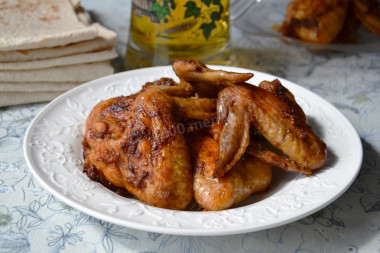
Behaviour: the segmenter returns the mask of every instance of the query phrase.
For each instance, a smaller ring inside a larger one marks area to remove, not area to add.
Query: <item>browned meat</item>
[[[262,162],[249,156],[240,159],[230,171],[226,173],[223,177],[215,179],[212,177],[218,157],[218,143],[211,137],[207,135],[199,136],[190,137],[190,144],[192,152],[192,156],[194,172],[194,196],[197,202],[206,210],[210,210],[214,211],[227,209],[245,199],[253,193],[266,189],[271,181],[272,174],[271,171],[271,165]]]

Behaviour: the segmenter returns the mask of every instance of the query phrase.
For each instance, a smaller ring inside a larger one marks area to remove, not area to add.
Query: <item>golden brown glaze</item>
[[[249,156],[245,156],[238,161],[233,168],[222,177],[215,179],[212,176],[218,157],[218,143],[212,137],[207,135],[201,136],[197,135],[190,138],[194,171],[194,195],[195,199],[205,210],[214,211],[227,209],[245,199],[253,193],[266,189],[271,181],[272,174],[271,171],[271,165],[262,162]]]

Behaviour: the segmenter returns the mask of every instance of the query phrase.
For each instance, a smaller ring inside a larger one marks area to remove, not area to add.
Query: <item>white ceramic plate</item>
[[[258,1],[252,4],[252,0],[241,1],[239,8],[246,2],[248,2],[250,7],[247,9],[241,8],[244,10],[242,15],[235,17],[234,24],[239,28],[250,34],[258,36],[263,36],[277,38],[290,45],[301,46],[314,51],[334,51],[357,52],[379,52],[380,48],[380,37],[370,32],[362,25],[359,28],[355,33],[352,42],[338,43],[337,42],[325,45],[321,44],[316,44],[304,42],[300,40],[283,36],[272,27],[276,26],[280,26],[285,19],[286,9],[287,5],[293,0],[264,0]],[[239,13],[239,10],[234,11]]]
[[[69,205],[97,218],[124,226],[142,230],[169,234],[190,235],[222,235],[249,232],[275,227],[300,219],[326,206],[347,190],[357,175],[362,161],[362,148],[360,140],[355,130],[348,120],[333,106],[315,94],[289,81],[279,78],[282,83],[295,94],[297,100],[304,109],[313,128],[326,143],[328,148],[328,159],[324,167],[313,175],[308,177],[297,173],[284,173],[279,170],[274,170],[274,179],[271,186],[266,192],[254,195],[233,209],[213,212],[191,211],[175,211],[151,207],[135,199],[122,197],[110,191],[101,185],[89,179],[83,172],[82,147],[81,143],[84,135],[84,125],[88,114],[99,101],[116,96],[125,95],[138,91],[145,82],[152,81],[164,76],[175,77],[170,66],[165,66],[124,72],[93,81],[69,91],[48,104],[35,118],[27,130],[24,141],[24,152],[27,163],[33,174],[47,190]],[[240,68],[216,66],[210,68],[241,72],[252,72],[256,75],[250,80],[254,85],[263,80],[272,80],[278,77],[267,74]]]

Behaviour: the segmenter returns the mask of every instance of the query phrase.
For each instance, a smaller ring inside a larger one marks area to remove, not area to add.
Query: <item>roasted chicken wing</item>
[[[126,97],[122,96],[120,97],[112,98],[101,102],[95,106],[86,120],[85,135],[83,143],[84,171],[89,178],[101,183],[112,190],[122,195],[129,194],[125,187],[124,177],[118,165],[122,162],[120,155],[116,153],[112,145],[118,145],[128,125],[127,123],[130,118],[132,105],[136,96],[132,96]]]
[[[311,129],[306,123],[305,119],[290,106],[281,99],[272,93],[264,89],[251,85],[246,84],[244,85],[229,86],[219,93],[217,106],[218,120],[224,125],[219,140],[219,157],[214,173],[214,177],[219,177],[223,175],[234,166],[247,149],[250,141],[250,132],[251,124],[270,144],[298,166],[287,169],[294,169],[307,174],[312,170],[322,167],[326,158],[326,145],[313,133]]]
[[[194,173],[194,197],[198,204],[206,210],[214,211],[227,209],[248,197],[253,193],[266,189],[271,181],[272,174],[271,165],[249,156],[244,156],[235,164],[233,168],[222,177],[215,179],[213,175],[218,157],[218,142],[214,140],[211,136],[205,135],[200,135],[196,136],[191,136],[189,141],[191,149]]]
[[[349,0],[294,0],[287,7],[285,20],[280,29],[283,35],[300,39],[307,42],[325,44],[330,43],[337,37],[341,30],[345,21],[346,17]]]
[[[286,10],[286,17],[279,30],[283,35],[296,38],[308,42],[314,43],[327,44],[336,41],[343,42],[352,41],[352,33],[358,28],[361,22],[369,31],[380,36],[380,3],[376,0],[294,0],[289,3]]]
[[[214,70],[209,68],[204,64],[197,60],[181,60],[174,61],[173,65],[173,69],[178,77],[181,79],[180,84],[182,82],[191,84],[197,96],[200,97],[216,98],[219,91],[223,89],[226,86],[233,85],[244,82],[248,80],[253,77],[253,73],[241,73],[231,72],[220,70]]]
[[[113,98],[100,103],[93,109],[86,122],[86,134],[83,142],[85,165],[85,171],[90,177],[107,185],[112,185],[120,190],[125,189],[138,198],[150,205],[172,209],[184,209],[192,198],[192,169],[187,144],[183,135],[178,132],[179,119],[184,118],[202,119],[215,117],[216,100],[204,98],[202,99],[168,96],[166,87],[175,87],[175,85],[163,85],[163,90],[159,85],[172,82],[168,80],[161,80],[161,82],[147,85],[141,92],[133,96]]]

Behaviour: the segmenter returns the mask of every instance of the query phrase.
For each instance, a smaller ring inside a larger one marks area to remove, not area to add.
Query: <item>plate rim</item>
[[[98,83],[105,82],[111,82],[116,79],[125,75],[128,79],[129,75],[133,76],[136,73],[143,72],[147,70],[168,70],[172,65],[165,66],[161,66],[125,71],[93,80],[64,93],[49,103],[39,111],[29,125],[24,135],[23,148],[24,157],[29,170],[42,186],[61,201],[95,218],[133,229],[167,234],[195,236],[213,236],[239,234],[259,231],[264,229],[268,229],[284,225],[301,219],[327,206],[341,196],[352,184],[360,171],[363,158],[363,150],[360,138],[355,128],[349,120],[332,104],[315,93],[289,80],[263,72],[249,69],[231,66],[213,65],[207,65],[213,69],[227,69],[232,71],[257,73],[288,82],[287,84],[293,85],[302,91],[310,94],[322,100],[338,115],[345,120],[345,124],[350,130],[359,151],[355,159],[356,164],[351,167],[355,168],[349,181],[334,194],[334,196],[316,206],[310,206],[303,209],[307,209],[300,215],[289,218],[285,217],[271,222],[269,224],[263,223],[258,226],[245,228],[233,227],[220,229],[212,228],[175,228],[155,225],[153,224],[149,225],[125,220],[120,221],[120,219],[109,215],[105,215],[96,210],[91,210],[77,202],[64,195],[46,182],[40,174],[41,172],[36,169],[28,147],[30,136],[37,122],[47,113],[63,100],[78,91],[83,90]],[[225,211],[199,212],[200,214],[217,213]],[[175,211],[178,212],[190,212],[188,211]],[[156,208],[163,210],[168,209]],[[193,213],[198,211],[190,211]],[[233,210],[234,208],[227,210]]]

